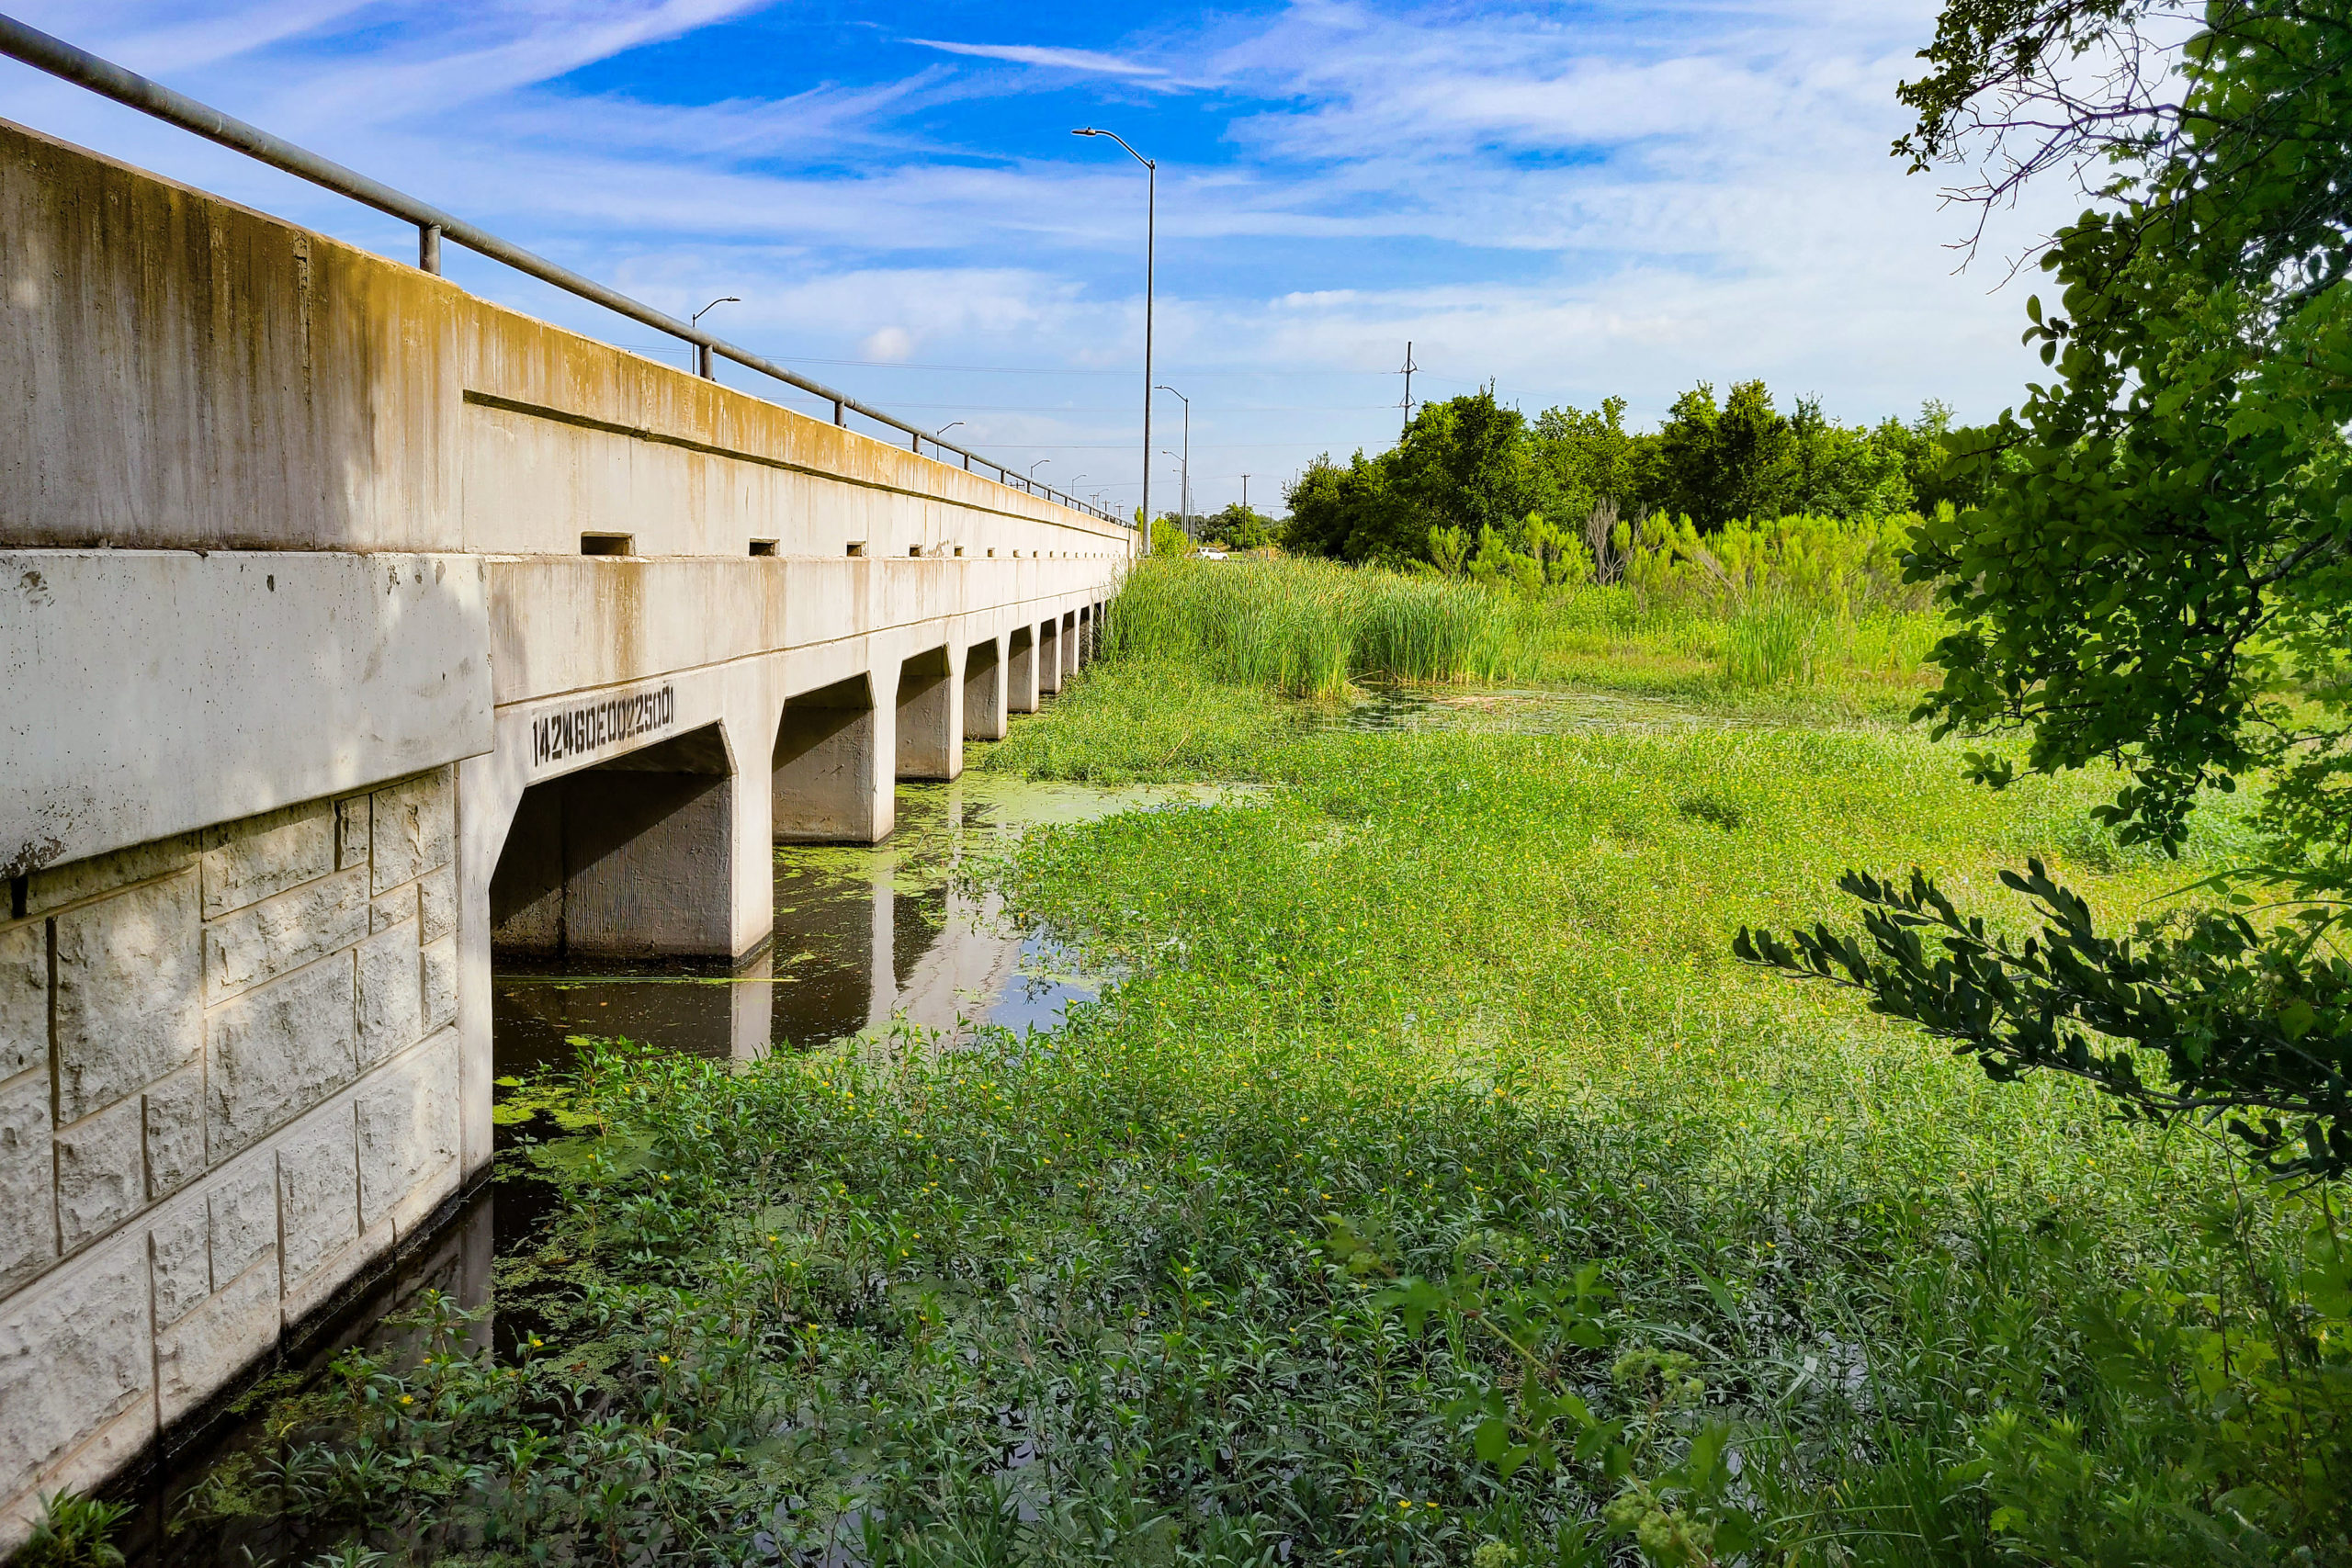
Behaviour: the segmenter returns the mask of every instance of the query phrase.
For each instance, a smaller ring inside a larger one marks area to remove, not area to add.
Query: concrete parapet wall
[[[153,547],[576,553],[582,532],[619,533],[645,555],[745,555],[752,538],[778,541],[780,554],[842,555],[852,542],[876,558],[920,551],[1127,553],[1131,531],[867,434],[854,433],[471,297],[447,281],[0,120],[0,382],[26,427],[0,451],[0,542]]]
[[[0,798],[0,877],[145,842],[483,752],[491,746],[492,675],[484,568],[478,557],[383,554],[0,549],[0,753],[8,760]]]
[[[17,882],[0,939],[0,1540],[19,1535],[45,1491],[93,1484],[205,1401],[456,1191],[462,1177],[458,961],[458,876],[455,770],[446,767],[357,794],[328,797],[30,874]]]

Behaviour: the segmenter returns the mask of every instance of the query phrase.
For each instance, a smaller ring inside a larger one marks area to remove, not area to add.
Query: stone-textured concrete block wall
[[[44,1491],[95,1484],[267,1350],[281,1334],[425,1221],[460,1185],[454,768],[443,768],[352,795],[328,798],[37,872],[14,880],[0,942],[0,1546],[19,1538]]]

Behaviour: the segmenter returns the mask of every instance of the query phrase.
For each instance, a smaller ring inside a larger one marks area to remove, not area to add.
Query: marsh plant
[[[1895,571],[1883,529],[1787,518],[1781,524],[1713,536],[1712,546],[1658,525],[1634,536],[1627,576],[1611,586],[1585,581],[1523,590],[1503,582],[1351,568],[1316,559],[1148,560],[1137,564],[1111,606],[1102,651],[1116,664],[1175,669],[1229,692],[1336,699],[1363,682],[1454,683],[1563,679],[1613,686],[1629,681],[1687,695],[1805,692],[1825,684],[1900,714],[1924,691],[1939,623],[1887,584]],[[1826,682],[1830,671],[1862,681]]]
[[[351,1357],[282,1425],[283,1442],[196,1500],[202,1519],[284,1509],[395,1560],[847,1563],[1969,1563],[2329,1561],[2345,1555],[2347,1259],[2335,1188],[2270,1189],[2203,1141],[2111,1122],[2090,1092],[2055,1081],[2005,1087],[1828,993],[1789,987],[1729,958],[1729,931],[1826,897],[1848,845],[1917,858],[1973,885],[2019,848],[2070,860],[2101,898],[2130,901],[2175,885],[2177,870],[2096,847],[2095,790],[2043,780],[1990,797],[1922,739],[1871,727],[1567,734],[1380,733],[1275,726],[1248,742],[1255,795],[1038,831],[986,874],[1017,911],[1131,977],[1050,1035],[981,1031],[953,1051],[917,1034],[738,1067],[584,1041],[578,1067],[507,1102],[545,1141],[515,1156],[559,1196],[550,1224],[500,1265],[492,1325],[436,1302],[405,1356]],[[1185,695],[1125,711],[1121,745],[1171,751],[1202,710]],[[1085,740],[1103,685],[1080,684],[1041,724]],[[2185,848],[2193,864],[2222,863],[2239,848],[2224,808]]]
[[[1465,582],[1353,569],[1330,562],[1305,559],[1212,562],[1155,559],[1138,564],[1121,591],[1107,623],[1104,652],[1115,660],[1182,663],[1224,683],[1262,687],[1291,696],[1335,697],[1360,677],[1435,682],[1492,680],[1532,673],[1541,651],[1534,623],[1518,596]]]

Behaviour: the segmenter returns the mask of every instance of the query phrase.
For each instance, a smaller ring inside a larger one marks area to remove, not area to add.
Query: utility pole
[[[1251,476],[1246,472],[1240,476],[1242,483],[1242,503],[1245,513],[1249,512],[1249,507],[1247,492],[1249,480]]]
[[[1404,377],[1404,395],[1401,405],[1404,412],[1405,428],[1409,428],[1414,404],[1411,395],[1411,378],[1418,367],[1414,364],[1412,341],[1408,340],[1404,364],[1399,373]]]

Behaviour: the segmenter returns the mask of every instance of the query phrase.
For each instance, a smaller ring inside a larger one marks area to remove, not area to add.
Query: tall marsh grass
[[[1591,581],[1529,590],[1421,569],[1410,574],[1310,558],[1149,558],[1136,563],[1109,616],[1103,652],[1125,662],[1177,664],[1216,682],[1304,697],[1335,697],[1359,678],[1453,683],[1551,679],[1653,686],[1690,694],[1796,692],[1826,685],[1894,711],[1909,707],[1942,626],[1927,585],[1903,581],[1910,518],[1839,520],[1796,515],[1703,533],[1657,516],[1618,527],[1604,582]]]
[[[1723,679],[1731,686],[1757,690],[1786,685],[1812,685],[1816,678],[1815,649],[1822,630],[1822,617],[1809,607],[1786,598],[1753,600],[1736,609],[1724,632],[1722,658]]]
[[[1539,669],[1544,649],[1541,608],[1510,593],[1460,581],[1407,576],[1312,559],[1204,561],[1152,558],[1138,562],[1121,590],[1107,621],[1103,652],[1114,659],[1177,662],[1227,682],[1263,686],[1295,696],[1337,696],[1356,676],[1444,682],[1525,678]]]

